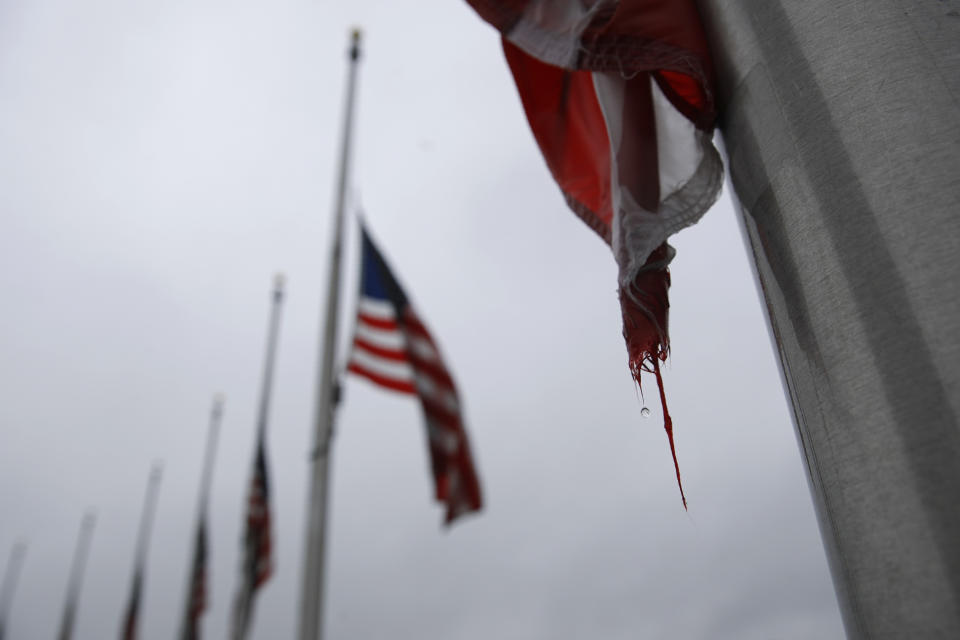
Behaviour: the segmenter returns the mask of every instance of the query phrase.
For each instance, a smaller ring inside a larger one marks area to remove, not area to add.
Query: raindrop
[[[645,418],[649,417],[651,412],[650,413],[650,409],[646,407],[642,407],[641,412],[641,416]]]

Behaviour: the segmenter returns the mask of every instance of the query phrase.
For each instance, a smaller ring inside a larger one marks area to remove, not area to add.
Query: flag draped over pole
[[[274,285],[258,416],[256,441],[251,476],[246,505],[245,529],[242,551],[240,583],[234,606],[231,635],[234,640],[241,640],[247,636],[252,618],[254,597],[257,591],[272,575],[273,566],[271,520],[269,498],[269,484],[266,460],[266,431],[269,413],[269,408],[283,294],[283,277],[277,275]]]
[[[960,366],[960,215],[960,83],[958,3],[917,0],[869,3],[829,0],[697,0],[722,74],[723,134],[743,230],[795,422],[796,434],[849,638],[960,638]]]
[[[419,396],[425,419],[436,500],[446,504],[446,524],[460,516],[482,508],[481,492],[463,422],[461,404],[452,378],[431,335],[414,310],[408,298],[365,229],[361,227],[362,243],[362,277],[356,329],[348,370],[390,390]]]
[[[200,486],[200,494],[192,559],[189,569],[186,598],[181,627],[181,640],[198,640],[201,636],[199,619],[208,606],[208,542],[206,514],[217,437],[222,414],[223,400],[217,395],[212,406]]]
[[[162,471],[160,464],[155,464],[150,473],[145,501],[137,542],[134,571],[128,603],[120,635],[121,640],[136,640],[143,589],[143,585],[149,541]]]
[[[505,54],[536,141],[570,208],[610,245],[618,266],[619,295],[630,370],[639,385],[642,371],[655,373],[682,499],[686,507],[673,441],[672,422],[666,404],[660,369],[669,352],[668,317],[669,264],[675,252],[666,241],[670,235],[696,222],[715,201],[722,182],[722,162],[711,141],[715,118],[713,70],[703,30],[694,0],[467,0],[480,16],[500,31]]]

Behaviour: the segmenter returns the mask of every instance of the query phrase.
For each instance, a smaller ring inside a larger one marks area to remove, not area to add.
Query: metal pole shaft
[[[218,436],[222,418],[224,401],[222,395],[217,395],[214,399],[209,421],[208,432],[200,488],[200,496],[198,502],[198,521],[203,518],[207,507],[215,457]]]
[[[700,0],[718,69],[723,138],[744,227],[766,307],[847,632],[853,638],[960,638],[960,378],[960,217],[956,216],[960,195],[960,57],[956,56],[960,35],[956,1],[934,3],[918,0],[864,4],[858,0]]]
[[[2,587],[0,587],[0,640],[3,640],[7,629],[9,612],[16,589],[20,572],[26,551],[26,544],[22,542],[18,542],[13,546],[5,572]]]
[[[68,583],[66,601],[61,621],[60,631],[58,636],[59,640],[70,640],[72,634],[84,571],[96,518],[95,512],[89,510],[83,518]]]
[[[274,281],[274,286],[272,296],[272,303],[263,373],[260,399],[257,422],[257,437],[259,442],[264,438],[267,427],[278,339],[280,318],[284,291],[284,277],[280,274],[276,274]]]
[[[307,524],[299,632],[299,640],[321,640],[323,631],[322,617],[325,555],[326,511],[328,494],[330,442],[332,438],[337,385],[334,374],[342,247],[342,233],[345,199],[350,157],[356,76],[360,53],[360,31],[354,30],[351,37],[346,101],[334,219],[331,258],[319,367],[319,379],[314,420],[315,424],[314,448],[312,452]]]
[[[135,561],[135,571],[141,571],[145,563],[156,505],[159,487],[162,475],[162,466],[157,462],[151,470],[138,534]]]

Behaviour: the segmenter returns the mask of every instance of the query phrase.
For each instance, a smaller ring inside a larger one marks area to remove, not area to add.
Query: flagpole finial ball
[[[354,27],[351,31],[351,41],[349,54],[351,60],[357,60],[360,55],[360,43],[362,32],[359,27]]]
[[[221,392],[218,392],[214,394],[213,400],[215,405],[220,406],[224,404],[225,400],[225,394]]]
[[[282,293],[285,285],[286,279],[283,273],[277,273],[274,277],[274,290],[278,293]]]

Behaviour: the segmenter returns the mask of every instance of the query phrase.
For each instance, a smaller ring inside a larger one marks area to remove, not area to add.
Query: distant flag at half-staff
[[[238,640],[246,637],[252,616],[254,593],[272,576],[272,544],[268,481],[264,446],[262,441],[258,443],[247,503],[247,511],[240,588],[235,604],[233,638]]]
[[[443,361],[436,344],[365,229],[362,228],[362,277],[356,329],[348,370],[385,388],[419,397],[426,422],[436,500],[446,504],[446,524],[450,523],[459,516],[482,509],[482,500],[480,486],[474,467],[463,421],[461,404],[452,378]]]
[[[273,570],[273,557],[268,477],[266,459],[266,432],[268,417],[283,295],[283,276],[277,275],[274,284],[257,424],[257,433],[251,474],[247,497],[242,550],[240,583],[234,605],[231,633],[232,640],[242,640],[247,637],[252,619],[254,598],[257,591],[271,577]]]
[[[150,533],[155,512],[158,492],[162,473],[162,467],[156,463],[151,470],[148,483],[147,492],[138,535],[135,559],[134,572],[131,585],[130,595],[120,633],[121,640],[135,640],[138,635],[139,619],[143,596],[143,588]]]
[[[208,569],[209,558],[207,520],[207,505],[212,474],[216,443],[223,410],[223,398],[218,395],[214,400],[210,418],[205,456],[201,476],[200,492],[192,558],[189,569],[185,603],[181,625],[180,640],[199,640],[201,633],[200,618],[208,606]]]
[[[196,640],[200,638],[200,617],[207,607],[207,570],[208,542],[205,522],[201,521],[198,525],[195,534],[193,561],[191,565],[188,588],[188,602],[181,636],[182,640]]]

